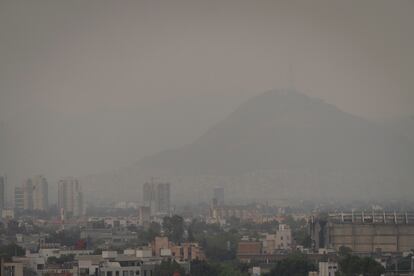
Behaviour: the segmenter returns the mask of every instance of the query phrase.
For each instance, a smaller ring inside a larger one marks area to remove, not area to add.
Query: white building
[[[92,275],[113,276],[148,275],[146,276],[154,275],[154,268],[155,264],[159,264],[160,260],[156,262],[145,262],[141,259],[137,257],[129,255],[117,254],[116,255],[106,253],[102,255],[86,255],[77,257],[78,263],[78,271],[79,275]]]

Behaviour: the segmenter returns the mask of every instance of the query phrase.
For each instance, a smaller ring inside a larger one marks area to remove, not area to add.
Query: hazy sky
[[[95,171],[119,165],[126,165],[139,157],[170,147],[189,142],[248,98],[269,89],[293,86],[304,93],[321,98],[351,113],[374,119],[404,116],[414,113],[414,0],[362,0],[244,1],[193,1],[83,1],[8,1],[0,0],[0,117],[1,121],[25,120],[28,115],[34,121],[39,110],[65,117],[107,117],[132,114],[140,135],[112,139],[120,141],[135,139],[142,141],[131,145],[137,148],[124,150],[109,163],[95,167]],[[84,173],[87,171],[72,169],[64,172]],[[102,144],[108,148],[112,144]]]
[[[307,93],[318,96],[348,111],[370,117],[385,117],[411,113],[414,109],[414,55],[412,51],[414,47],[414,1],[375,0],[371,1],[249,1],[150,1],[0,1],[0,63],[1,116],[7,116],[34,105],[69,113],[75,113],[108,108],[118,109],[164,105],[166,101],[182,98],[182,100],[207,97],[219,101],[224,98],[237,102],[268,89],[286,86],[293,77],[296,87]],[[295,74],[289,78],[289,66]]]

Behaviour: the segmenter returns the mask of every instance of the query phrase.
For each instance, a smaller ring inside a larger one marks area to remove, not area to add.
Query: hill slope
[[[305,168],[382,169],[408,166],[408,162],[411,158],[409,141],[399,140],[391,133],[387,133],[385,129],[370,122],[343,112],[333,106],[293,91],[270,91],[252,99],[240,107],[227,118],[213,127],[192,144],[178,150],[161,153],[155,156],[144,159],[139,163],[142,167],[166,169],[186,174],[190,171],[202,173],[230,174],[256,170],[279,168]]]
[[[248,196],[252,198],[299,197],[325,197],[329,196],[344,197],[362,197],[361,191],[371,190],[366,196],[403,196],[408,191],[412,192],[411,184],[414,159],[414,148],[411,142],[400,135],[396,135],[388,129],[344,112],[329,104],[293,91],[269,91],[249,100],[191,144],[179,149],[162,152],[156,155],[142,159],[134,168],[129,169],[129,173],[134,180],[126,180],[134,184],[152,176],[160,176],[174,183],[176,196],[181,199],[197,196],[202,199],[206,198],[205,191],[218,184],[223,185],[236,199]]]

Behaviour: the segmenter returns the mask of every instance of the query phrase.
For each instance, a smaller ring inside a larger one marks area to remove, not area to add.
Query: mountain
[[[155,168],[172,170],[178,173],[186,173],[191,172],[200,173],[231,174],[255,170],[279,168],[342,168],[383,169],[398,161],[408,161],[408,141],[396,142],[393,136],[374,124],[365,120],[341,111],[335,107],[318,99],[314,99],[294,91],[270,91],[252,99],[237,109],[227,118],[213,127],[192,144],[180,149],[162,153],[145,159],[139,164],[145,168]]]
[[[393,120],[384,124],[389,130],[390,132],[395,133],[399,135],[404,139],[407,139],[414,143],[414,115],[408,117],[397,119],[398,120]]]
[[[413,141],[382,126],[342,111],[334,106],[291,90],[277,90],[264,93],[251,99],[237,109],[226,118],[214,126],[192,143],[179,149],[165,151],[143,159],[131,168],[115,172],[117,184],[139,190],[140,185],[151,176],[160,177],[173,183],[176,198],[181,200],[208,199],[213,185],[223,185],[230,197],[241,199],[248,197],[253,199],[338,197],[357,198],[386,197],[403,197],[413,190],[412,186],[414,157]],[[104,178],[95,182],[105,183]]]

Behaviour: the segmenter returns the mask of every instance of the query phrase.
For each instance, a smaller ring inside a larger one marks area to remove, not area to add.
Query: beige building
[[[339,267],[337,262],[327,261],[323,262],[319,262],[318,264],[319,270],[318,276],[335,276],[337,271]]]
[[[153,240],[152,245],[153,255],[157,257],[161,256],[161,250],[164,249],[169,249],[170,247],[170,243],[168,239],[168,237],[155,237],[154,242]]]
[[[282,250],[291,250],[292,246],[292,233],[290,228],[289,225],[285,224],[280,224],[277,232],[276,233],[276,248]]]
[[[200,260],[204,260],[205,256],[203,251],[199,245],[198,243],[182,243],[179,245],[175,245],[171,246],[171,250],[172,258],[178,261],[185,261]]]
[[[289,226],[285,224],[280,224],[278,229],[275,234],[270,234],[266,233],[264,238],[262,239],[263,249],[263,254],[274,254],[276,251],[281,250],[291,250],[292,248],[292,235],[291,230]]]
[[[204,260],[205,256],[204,252],[198,243],[193,243],[185,242],[180,244],[176,244],[169,242],[168,237],[155,237],[155,238],[151,245],[152,249],[152,255],[156,257],[170,257],[178,262],[196,260],[196,259],[200,260]]]
[[[23,276],[23,263],[11,262],[1,262],[1,266],[0,270],[1,275],[10,276]]]

